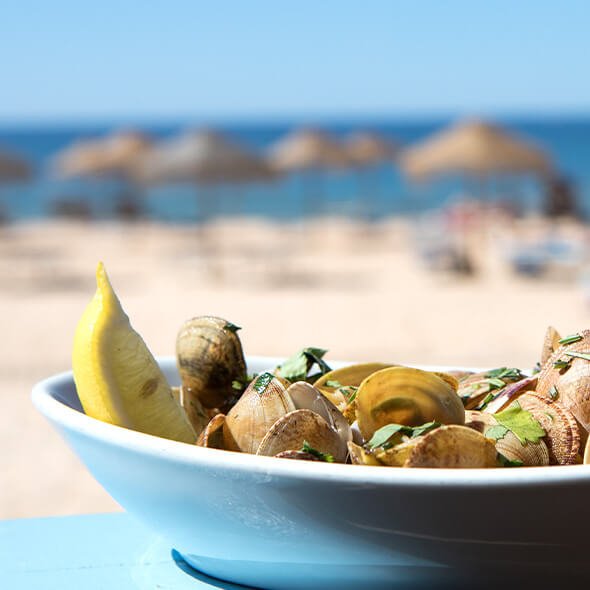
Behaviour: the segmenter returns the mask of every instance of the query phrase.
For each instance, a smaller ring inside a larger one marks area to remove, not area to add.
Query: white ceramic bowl
[[[96,478],[119,504],[167,538],[191,565],[212,576],[261,588],[391,588],[396,582],[405,587],[438,586],[447,583],[454,588],[462,580],[470,587],[492,578],[530,581],[533,574],[546,582],[552,574],[584,577],[589,546],[587,532],[590,528],[590,466],[477,470],[401,469],[292,461],[207,449],[162,439],[101,422],[82,414],[71,373],[60,374],[34,386],[33,403],[51,421]],[[260,371],[277,365],[277,358],[250,357],[249,370]],[[172,358],[160,361],[171,383],[179,382]]]

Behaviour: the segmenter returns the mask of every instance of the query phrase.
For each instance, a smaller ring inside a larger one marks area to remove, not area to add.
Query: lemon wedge
[[[99,263],[96,271],[97,289],[93,298],[82,315],[75,333],[72,359],[74,379],[80,400],[86,414],[102,421],[157,436],[193,444],[197,437],[183,410],[173,397],[170,385],[142,338],[132,327],[111,285],[103,264]]]

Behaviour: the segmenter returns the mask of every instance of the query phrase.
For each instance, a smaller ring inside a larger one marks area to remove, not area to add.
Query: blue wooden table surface
[[[215,588],[237,590],[245,587],[213,580],[190,569],[172,549],[170,543],[148,530],[124,513],[0,521],[0,589],[5,590],[184,590],[202,590]]]

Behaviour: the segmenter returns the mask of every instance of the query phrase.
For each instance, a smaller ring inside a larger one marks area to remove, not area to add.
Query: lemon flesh
[[[92,417],[109,423],[161,437],[194,444],[197,437],[184,412],[172,395],[171,388],[157,363],[141,337],[132,327],[111,285],[102,262],[96,270],[97,290],[78,323],[74,339],[73,354],[73,374],[79,398],[86,414]]]

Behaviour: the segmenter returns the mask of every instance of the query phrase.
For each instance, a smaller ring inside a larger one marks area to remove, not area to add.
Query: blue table
[[[53,518],[0,521],[0,590],[210,590],[214,588],[237,590],[245,587],[214,580],[189,568],[178,554],[171,550],[170,543],[148,530],[124,513],[117,513]]]

